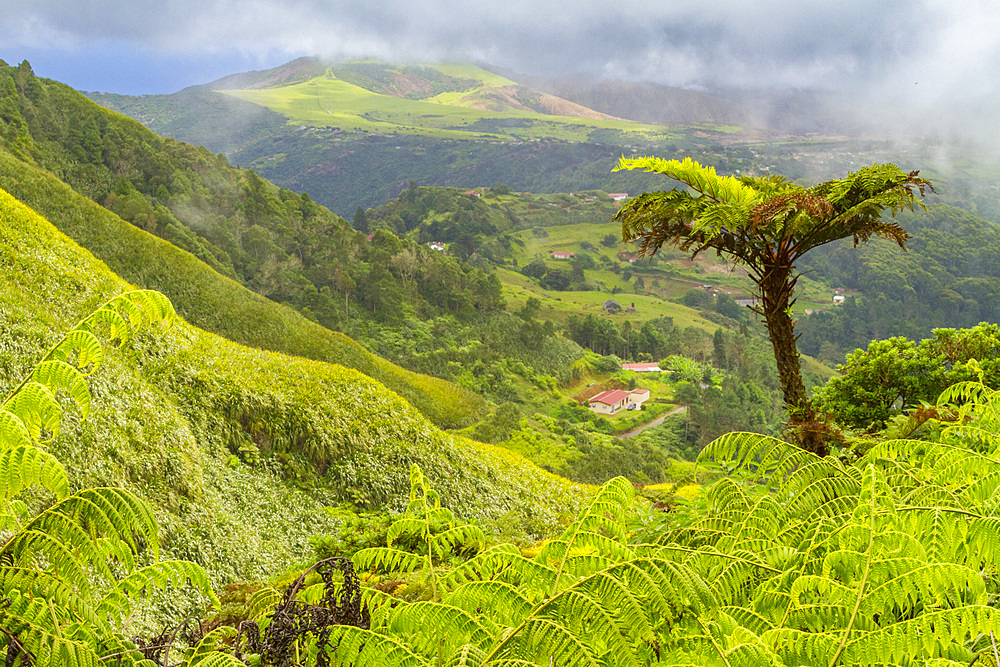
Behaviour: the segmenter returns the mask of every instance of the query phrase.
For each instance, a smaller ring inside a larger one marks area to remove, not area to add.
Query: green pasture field
[[[586,141],[593,130],[618,130],[644,140],[666,140],[681,137],[662,126],[615,120],[586,119],[515,110],[496,112],[470,108],[465,98],[492,87],[514,85],[510,81],[470,66],[454,65],[439,67],[446,74],[479,79],[484,85],[466,91],[442,93],[428,100],[413,100],[372,92],[337,78],[331,73],[302,83],[276,88],[217,91],[267,108],[286,116],[290,123],[339,128],[346,131],[367,131],[382,134],[400,133],[425,135],[440,138],[473,138],[502,141],[553,139],[574,142]]]

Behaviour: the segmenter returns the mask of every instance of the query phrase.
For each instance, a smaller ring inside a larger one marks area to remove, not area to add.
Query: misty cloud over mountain
[[[207,3],[184,0],[171,2],[90,0],[70,9],[60,0],[0,2],[5,29],[0,37],[0,58],[17,62],[19,51],[36,58],[53,49],[85,59],[89,50],[100,55],[104,91],[135,92],[115,87],[114,54],[120,52],[119,67],[135,63],[151,76],[175,63],[168,81],[194,85],[240,69],[269,67],[303,54],[332,59],[370,57],[394,61],[477,60],[537,76],[583,75],[655,83],[704,91],[751,90],[813,90],[840,105],[830,113],[852,115],[880,127],[902,126],[919,133],[989,129],[1000,88],[1000,32],[995,30],[1000,9],[988,0],[950,3],[940,0],[871,2],[867,0],[803,3],[792,0],[720,1],[709,6],[693,0],[651,0],[548,2],[517,0],[501,3],[385,0],[375,3],[316,0],[261,0]],[[41,73],[83,88],[70,77],[41,68]],[[88,82],[100,80],[96,72],[79,73]]]

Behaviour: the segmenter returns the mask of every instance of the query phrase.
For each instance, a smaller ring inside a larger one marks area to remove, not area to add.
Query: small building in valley
[[[628,193],[609,193],[608,196],[614,201],[624,201],[629,197]]]
[[[620,304],[616,301],[611,299],[605,301],[602,305],[602,310],[607,313],[612,314],[622,313],[622,308]]]
[[[637,389],[632,391],[620,390],[609,390],[601,393],[589,399],[589,408],[597,414],[615,414],[624,409],[630,410],[639,409],[644,402],[649,399],[650,393],[648,389]]]
[[[570,259],[575,257],[575,253],[564,251],[552,251],[551,254],[552,258],[560,260],[566,259]]]
[[[656,362],[641,362],[637,363],[622,363],[622,370],[629,370],[637,372],[662,372],[662,371]]]

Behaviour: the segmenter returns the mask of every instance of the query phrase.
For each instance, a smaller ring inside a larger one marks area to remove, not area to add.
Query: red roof
[[[644,362],[640,363],[623,363],[622,366],[623,370],[644,371],[659,371],[658,363],[654,362]]]
[[[574,257],[575,255],[574,253],[565,251],[552,251],[552,256],[557,257]]]
[[[630,396],[631,392],[620,390],[608,390],[597,395],[589,399],[589,403],[602,403],[608,405],[614,405]]]

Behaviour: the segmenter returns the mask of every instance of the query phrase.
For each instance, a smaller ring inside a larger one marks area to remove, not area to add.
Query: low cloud
[[[71,11],[62,0],[0,1],[5,28],[0,38],[0,54],[49,47],[86,54],[88,47],[117,45],[169,61],[183,57],[190,85],[219,75],[216,69],[191,65],[193,55],[205,63],[235,60],[264,67],[304,54],[328,58],[373,57],[396,61],[479,60],[535,75],[588,74],[707,90],[730,89],[810,89],[843,96],[845,106],[880,128],[929,127],[941,132],[989,130],[1000,92],[1000,32],[994,29],[1000,13],[993,0],[968,0],[958,3],[936,0],[898,1],[843,0],[803,3],[799,0],[721,0],[708,6],[694,0],[551,1],[519,0],[497,3],[463,0],[382,0],[378,3],[319,0],[233,0],[206,3],[202,0],[134,0],[128,3],[106,0],[75,3]]]

